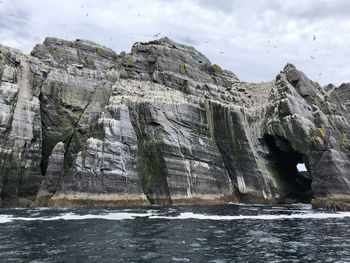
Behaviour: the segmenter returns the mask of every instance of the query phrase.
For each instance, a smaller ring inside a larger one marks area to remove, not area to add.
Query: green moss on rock
[[[128,56],[126,59],[126,66],[129,67],[133,67],[134,65],[133,59],[132,56]]]
[[[315,128],[315,130],[319,137],[322,137],[320,138],[325,139],[325,129],[322,125],[322,127],[319,127]]]
[[[142,104],[140,105],[134,105],[135,108],[131,109],[131,120],[136,132],[138,149],[137,166],[137,173],[140,179],[142,186],[144,192],[151,203],[171,203],[166,176],[166,164],[163,156],[164,148],[163,143],[156,138],[154,132],[150,132],[148,124],[150,121],[151,115],[149,107],[152,107],[147,104]]]
[[[214,74],[214,75],[219,76],[221,76],[223,72],[222,68],[218,65],[217,64],[213,64]]]
[[[86,64],[90,65],[94,65],[95,58],[90,55],[88,55],[84,57],[84,59],[86,63]]]
[[[312,137],[313,142],[318,145],[324,145],[324,141],[321,137],[317,136],[313,136],[315,137]]]
[[[180,64],[179,67],[179,73],[183,75],[187,75],[187,72],[185,64]]]
[[[341,143],[340,147],[345,150],[346,150],[350,149],[350,142],[347,134],[346,133],[342,133],[341,136]]]
[[[100,47],[96,47],[96,53],[102,57],[107,58],[109,57],[109,54],[104,48]]]

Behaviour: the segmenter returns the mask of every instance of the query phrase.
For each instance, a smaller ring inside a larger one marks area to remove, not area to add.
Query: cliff
[[[350,205],[350,84],[322,87],[290,64],[286,65],[274,81],[254,84],[240,81],[234,74],[209,61],[205,56],[193,48],[165,38],[145,43],[136,43],[128,53],[117,54],[109,49],[86,40],[67,41],[48,37],[43,44],[36,45],[29,56],[0,44],[0,201],[2,206],[106,206],[187,203],[253,202],[264,203],[311,201],[314,206],[335,209],[349,209]],[[303,162],[308,170],[300,173],[295,166]]]

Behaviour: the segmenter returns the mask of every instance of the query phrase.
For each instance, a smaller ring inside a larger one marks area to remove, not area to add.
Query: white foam
[[[252,207],[258,206],[262,206],[260,207],[268,206],[265,204],[249,204],[245,203],[231,202],[226,203],[229,205],[243,206],[250,207],[254,206]]]
[[[165,216],[152,216],[149,218],[158,219],[187,219],[210,220],[271,220],[294,219],[322,219],[337,218],[341,218],[350,217],[350,212],[334,213],[311,213],[301,214],[279,215],[247,215],[229,216],[213,215],[197,214],[190,212],[186,212],[181,214],[178,216],[173,217]]]
[[[138,217],[148,217],[153,214],[147,213],[129,213],[121,212],[119,213],[96,214],[78,215],[80,214],[68,213],[62,214],[57,216],[49,217],[13,217],[10,215],[0,215],[0,223],[8,223],[16,220],[23,221],[44,221],[67,220],[76,220],[97,219],[112,220],[116,221],[121,220],[127,220],[134,219]]]
[[[3,223],[7,223],[12,221],[12,217],[9,215],[0,215],[0,224]]]
[[[142,213],[144,214],[138,213],[129,213],[121,212],[119,213],[111,213],[99,215],[90,214],[84,215],[79,215],[72,213],[68,213],[60,216],[49,218],[46,219],[49,220],[57,220],[61,219],[66,220],[74,220],[95,219],[116,220],[121,220],[134,219],[137,217],[147,217],[151,215],[148,213]]]
[[[350,212],[330,213],[298,213],[286,215],[282,214],[276,215],[265,214],[261,215],[239,215],[235,216],[225,215],[213,215],[199,214],[191,212],[186,212],[182,213],[177,216],[163,216],[155,214],[153,210],[146,213],[139,213],[117,212],[102,214],[91,214],[81,215],[73,213],[66,213],[51,217],[14,217],[10,215],[0,215],[0,224],[5,223],[9,223],[15,221],[45,221],[68,220],[79,220],[98,219],[118,221],[121,220],[132,220],[139,217],[146,217],[150,219],[159,219],[182,220],[194,219],[199,220],[214,220],[218,221],[237,220],[274,220],[297,219],[332,219],[330,218],[340,219],[350,217]]]

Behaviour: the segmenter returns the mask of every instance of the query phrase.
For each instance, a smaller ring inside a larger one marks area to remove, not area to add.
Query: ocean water
[[[350,262],[350,212],[339,213],[312,209],[310,205],[301,204],[274,206],[228,204],[211,206],[152,206],[147,208],[111,209],[0,209],[0,262],[128,262],[211,262],[215,263],[232,262]]]

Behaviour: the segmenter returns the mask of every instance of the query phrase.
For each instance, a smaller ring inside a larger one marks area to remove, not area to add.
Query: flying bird
[[[226,52],[221,51],[218,53],[223,54]]]
[[[310,56],[311,59],[316,59],[312,56]]]
[[[317,40],[316,39],[316,36],[314,34],[313,36],[313,41]]]
[[[153,37],[157,37],[162,33],[156,33],[158,34],[153,35]]]

